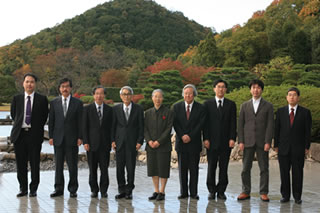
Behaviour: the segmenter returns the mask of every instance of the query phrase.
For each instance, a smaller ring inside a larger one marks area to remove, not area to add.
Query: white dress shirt
[[[95,102],[97,113],[99,109],[98,107],[100,106],[101,116],[102,118],[103,116],[103,104],[99,105]]]
[[[296,114],[297,106],[299,105],[296,105],[293,107],[289,105],[288,104],[289,116],[291,112],[292,107],[294,110],[294,117]]]
[[[67,109],[66,110],[68,111],[69,104],[71,97],[71,95],[70,95],[66,98],[67,100],[66,99]],[[61,96],[62,100],[62,108],[64,105],[64,101],[65,97],[63,96]]]
[[[33,103],[34,97],[34,91],[33,93],[29,95],[25,92],[24,99],[24,115],[22,124],[22,128],[31,128],[31,122],[28,126],[25,122],[26,118],[26,111],[28,98],[26,97],[30,96],[31,106],[31,114],[32,112]]]
[[[261,96],[259,99],[256,99],[252,98],[253,108],[254,106],[254,111],[256,114],[261,100]]]
[[[219,100],[221,100],[221,107],[223,107],[224,101],[224,97],[221,99],[219,99],[216,95],[215,97],[216,102],[217,106],[218,109],[219,105]]]
[[[185,102],[185,109],[187,112],[187,107],[189,104],[189,106],[190,114],[191,112],[194,101],[192,103],[188,104],[186,101]]]
[[[128,113],[130,118],[130,116],[132,107],[132,103],[130,102],[129,106],[125,106],[127,105],[123,104],[123,110],[125,114],[126,112],[126,108],[128,107],[129,108]]]

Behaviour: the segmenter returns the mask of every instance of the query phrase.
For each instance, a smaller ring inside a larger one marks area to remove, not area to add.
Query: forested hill
[[[16,41],[10,45],[0,48],[0,73],[9,75],[26,64],[32,65],[36,57],[43,54],[49,54],[55,52],[60,49],[72,48],[81,51],[91,51],[95,48],[100,50],[108,55],[117,55],[113,58],[123,59],[118,64],[110,66],[118,68],[132,65],[132,61],[136,59],[132,55],[136,56],[143,52],[154,56],[161,57],[165,54],[176,55],[184,51],[191,45],[196,45],[202,39],[204,39],[209,30],[193,21],[189,20],[180,12],[172,12],[152,1],[148,0],[114,0],[97,6],[76,17],[65,21],[61,24],[54,27],[45,29],[40,32],[25,39]],[[154,62],[155,59],[147,59],[147,62]]]

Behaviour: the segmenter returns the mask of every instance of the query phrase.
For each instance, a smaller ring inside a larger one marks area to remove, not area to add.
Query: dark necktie
[[[218,110],[221,117],[222,115],[222,100],[218,100],[219,105],[218,103]]]
[[[28,125],[30,125],[31,121],[31,100],[30,96],[27,96],[28,100],[27,99],[26,114],[25,123]]]
[[[68,99],[64,98],[63,109],[64,117],[66,117],[67,111],[67,100]]]
[[[102,119],[101,106],[98,106],[98,115],[100,123],[101,126]]]
[[[189,120],[190,116],[190,105],[188,103],[187,107],[186,116],[187,116],[187,120]]]
[[[294,120],[294,108],[291,108],[290,117],[290,126],[292,127]]]

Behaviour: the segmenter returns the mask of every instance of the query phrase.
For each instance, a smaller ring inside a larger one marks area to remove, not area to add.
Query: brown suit
[[[251,190],[251,174],[252,162],[256,151],[257,157],[260,170],[260,194],[268,194],[269,170],[269,165],[268,152],[264,151],[264,146],[266,143],[271,144],[273,135],[273,123],[274,121],[273,108],[272,104],[268,102],[261,98],[256,114],[254,110],[252,99],[243,103],[241,106],[238,124],[238,139],[239,143],[244,143],[245,148],[243,155],[243,160],[242,183],[243,193],[250,194]]]

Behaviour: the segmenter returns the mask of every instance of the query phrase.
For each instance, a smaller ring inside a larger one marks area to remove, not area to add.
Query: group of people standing
[[[66,77],[59,82],[60,96],[51,101],[49,111],[47,98],[35,92],[37,77],[29,73],[24,76],[23,86],[25,92],[14,97],[11,106],[11,115],[14,122],[11,134],[11,140],[14,144],[17,167],[17,176],[20,186],[19,198],[28,195],[27,169],[29,160],[31,169],[31,182],[29,186],[29,197],[36,197],[40,178],[40,153],[43,140],[43,129],[49,113],[49,143],[54,146],[55,164],[55,177],[54,192],[49,196],[56,197],[64,194],[64,180],[63,171],[65,159],[68,166],[69,174],[68,190],[71,197],[77,197],[78,183],[78,148],[82,143],[86,151],[89,167],[89,183],[91,190],[91,197],[97,197],[100,191],[101,197],[108,197],[109,176],[108,171],[111,147],[115,151],[116,161],[116,176],[118,184],[118,193],[116,199],[131,199],[134,186],[136,159],[137,152],[145,140],[147,155],[147,173],[152,179],[154,191],[148,200],[164,200],[166,183],[170,175],[170,167],[172,146],[171,141],[172,127],[176,133],[175,149],[178,155],[180,190],[179,199],[198,199],[198,184],[200,153],[205,146],[207,153],[208,166],[207,177],[208,199],[227,199],[225,193],[228,183],[228,166],[231,151],[238,135],[239,148],[243,151],[242,192],[237,200],[249,199],[251,191],[251,169],[255,153],[260,170],[260,197],[262,201],[268,201],[269,175],[269,162],[268,153],[274,137],[274,148],[278,155],[280,170],[282,203],[289,201],[291,196],[290,169],[292,174],[292,193],[296,203],[300,205],[302,193],[304,158],[310,147],[311,127],[312,120],[310,111],[298,104],[301,91],[294,87],[289,89],[286,97],[289,104],[277,110],[275,122],[272,104],[262,98],[264,83],[259,80],[253,80],[248,84],[252,98],[241,105],[237,129],[237,114],[235,102],[224,97],[228,87],[227,82],[221,79],[214,82],[213,87],[216,96],[201,104],[196,101],[197,91],[194,85],[188,83],[182,90],[183,101],[177,103],[170,109],[162,105],[165,94],[159,88],[152,92],[153,107],[144,112],[141,106],[132,102],[133,89],[127,85],[120,89],[121,104],[111,107],[104,103],[106,92],[104,87],[98,86],[93,89],[94,102],[84,107],[81,101],[71,95],[72,81]],[[101,173],[99,184],[97,174],[98,165]],[[217,167],[219,167],[219,173],[216,178]]]

